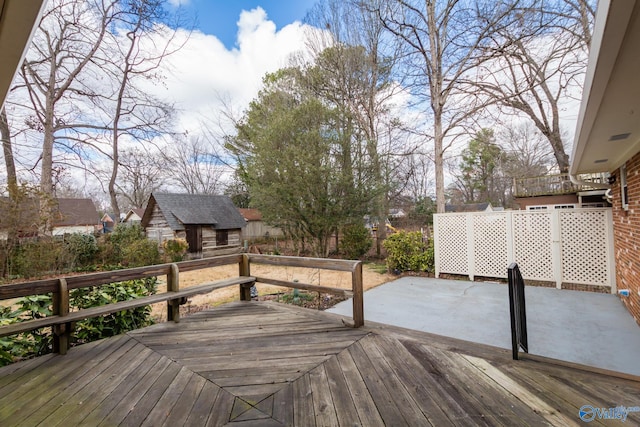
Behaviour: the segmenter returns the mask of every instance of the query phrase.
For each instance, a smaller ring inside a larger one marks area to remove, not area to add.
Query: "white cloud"
[[[267,72],[271,72],[288,65],[288,59],[291,55],[304,49],[304,26],[298,23],[288,25],[278,31],[274,23],[268,19],[264,10],[259,7],[250,11],[242,11],[238,23],[237,48],[227,49],[222,42],[214,36],[197,31],[192,33],[183,48],[168,58],[165,72],[167,77],[163,87],[155,86],[151,89],[163,98],[175,102],[180,111],[179,118],[179,130],[196,131],[203,115],[209,116],[218,114],[221,108],[221,98],[229,102],[235,111],[242,111],[257,94],[261,86],[262,79]],[[187,32],[182,32],[180,37],[187,37]]]
[[[182,6],[187,5],[190,3],[190,0],[168,0],[168,2],[171,6],[178,7]]]

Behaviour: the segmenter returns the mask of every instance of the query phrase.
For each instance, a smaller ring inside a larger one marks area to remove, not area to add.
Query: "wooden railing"
[[[49,326],[53,328],[53,351],[64,355],[69,347],[74,322],[103,315],[166,301],[167,305],[167,320],[176,322],[180,320],[179,305],[186,303],[187,297],[210,292],[216,289],[235,285],[239,286],[240,300],[251,301],[251,288],[256,282],[306,290],[340,295],[353,298],[353,313],[354,327],[359,327],[364,325],[363,301],[362,262],[355,261],[246,254],[237,254],[197,260],[135,268],[14,284],[0,285],[0,301],[27,296],[51,293],[53,297],[53,315],[38,319],[24,321],[0,327],[0,338]],[[167,275],[167,291],[152,295],[91,308],[70,312],[69,295],[70,290],[107,284],[115,282],[139,279]],[[267,277],[255,277],[250,274],[251,264],[263,264],[287,267],[299,267],[343,271],[351,273],[352,283],[351,289],[345,289],[272,279]],[[179,273],[232,264],[237,264],[239,268],[239,276],[205,283],[181,289],[179,283]]]
[[[573,194],[579,191],[586,191],[597,189],[588,185],[578,186],[572,183],[568,174],[555,174],[546,176],[517,178],[514,179],[514,197],[527,197],[547,195]],[[584,174],[577,176],[581,181],[599,184],[606,184],[608,179],[608,174]]]

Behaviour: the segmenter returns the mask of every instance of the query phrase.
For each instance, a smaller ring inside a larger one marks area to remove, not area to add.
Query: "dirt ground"
[[[285,267],[262,265],[251,265],[251,271],[252,275],[287,281],[297,281],[301,283],[327,286],[336,288],[351,289],[351,273],[345,272],[316,269],[293,267]],[[185,305],[181,306],[181,314],[187,314],[196,312],[232,301],[239,300],[239,290],[238,285],[214,291],[208,294],[192,296]],[[238,265],[233,265],[219,267],[180,273],[180,289],[238,275]],[[363,265],[363,287],[365,291],[397,278],[389,273],[380,273],[369,265]],[[291,289],[271,285],[257,284],[259,299],[275,299]],[[152,306],[152,314],[157,323],[166,320],[167,310],[166,303],[160,303]],[[336,297],[323,294],[321,310],[340,301]],[[159,277],[158,292],[166,292],[166,278]]]

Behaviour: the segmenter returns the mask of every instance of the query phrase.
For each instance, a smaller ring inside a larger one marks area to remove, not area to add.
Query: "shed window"
[[[228,245],[228,230],[216,230],[216,246],[223,246]]]

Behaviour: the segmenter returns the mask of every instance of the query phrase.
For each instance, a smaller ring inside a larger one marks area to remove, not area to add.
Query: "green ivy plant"
[[[103,316],[87,319],[76,323],[73,346],[124,333],[128,331],[153,324],[150,305],[134,309],[118,312]],[[74,311],[137,298],[144,296],[155,294],[157,289],[157,278],[148,278],[114,283],[98,286],[78,289],[70,291],[70,310]],[[0,367],[18,360],[52,352],[52,337],[51,328],[43,328],[26,333],[20,334],[10,337],[0,338]],[[52,314],[52,295],[48,294],[23,297],[17,300],[17,309],[13,311],[7,307],[0,307],[0,325],[6,325],[27,320],[43,318]]]
[[[116,335],[153,324],[150,305],[113,313],[107,315],[84,320],[77,323],[74,335],[77,344],[89,342]],[[112,283],[96,287],[83,288],[74,290],[70,293],[70,305],[76,309],[84,309],[137,298],[156,293],[157,278],[149,278]]]

